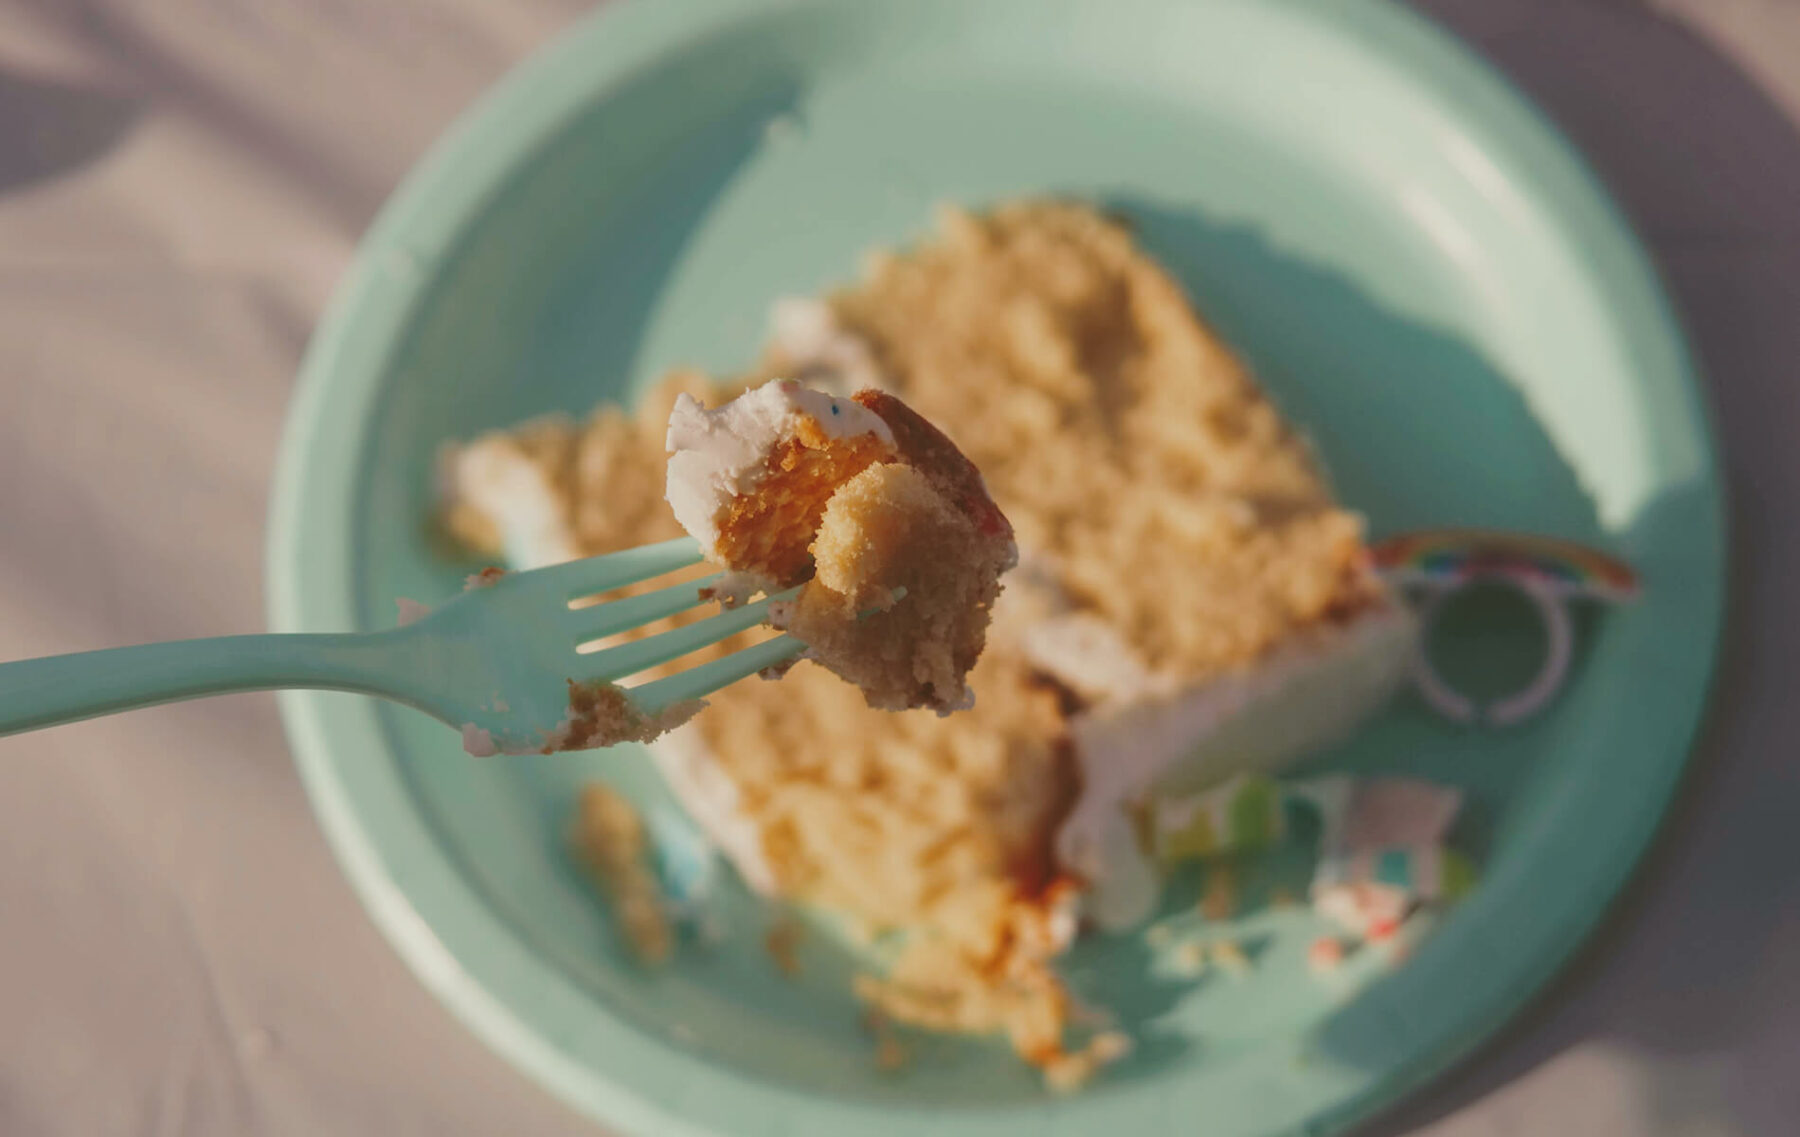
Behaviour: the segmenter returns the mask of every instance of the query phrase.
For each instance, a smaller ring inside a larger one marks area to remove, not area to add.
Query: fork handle
[[[0,663],[0,736],[152,705],[223,693],[284,688],[308,688],[380,693],[390,688],[390,677],[406,666],[404,629],[378,633],[245,635],[158,643]]]

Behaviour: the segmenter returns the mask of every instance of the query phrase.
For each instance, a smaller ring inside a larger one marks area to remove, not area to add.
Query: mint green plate
[[[823,936],[808,940],[799,979],[778,978],[760,943],[765,914],[733,887],[724,942],[663,975],[633,969],[560,845],[575,788],[604,775],[650,806],[664,800],[640,752],[475,762],[439,724],[349,695],[291,694],[282,703],[295,752],[328,836],[378,923],[428,986],[495,1048],[580,1110],[636,1133],[686,1135],[1314,1134],[1335,1131],[1419,1084],[1499,1026],[1567,957],[1629,873],[1674,789],[1703,706],[1722,604],[1722,493],[1682,337],[1644,255],[1579,159],[1520,98],[1457,45],[1405,10],[1372,0],[951,0],[762,4],[664,1],[607,8],[505,82],[436,149],[382,215],[310,349],[282,455],[271,523],[271,620],[281,630],[369,629],[392,622],[396,596],[430,600],[459,586],[424,538],[438,444],[536,413],[626,397],[672,363],[731,369],[753,357],[770,299],[852,277],[863,249],[923,233],[938,199],[980,203],[1023,193],[1077,193],[1125,213],[1318,442],[1346,500],[1367,511],[1376,532],[1452,523],[1519,528],[1588,540],[1625,554],[1648,581],[1641,604],[1587,618],[1575,682],[1550,714],[1513,733],[1457,732],[1404,704],[1323,764],[1423,774],[1467,786],[1488,879],[1403,969],[1309,978],[1301,960],[1315,927],[1303,912],[1255,911],[1236,930],[1258,955],[1247,981],[1167,977],[1131,938],[1083,944],[1070,965],[1081,988],[1116,1008],[1144,1041],[1133,1058],[1082,1096],[1052,1100],[998,1045],[961,1039],[927,1043],[903,1074],[878,1074],[845,983],[852,963]],[[1475,602],[1446,647],[1473,683],[1500,683],[1530,642],[1494,600]],[[1304,855],[1268,877],[1304,883]]]

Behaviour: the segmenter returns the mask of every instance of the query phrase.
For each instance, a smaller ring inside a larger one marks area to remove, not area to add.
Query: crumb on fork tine
[[[629,741],[647,743],[688,721],[706,705],[703,700],[686,700],[652,714],[640,707],[628,691],[614,683],[603,681],[578,682],[568,679],[569,710],[562,725],[548,737],[541,752],[545,754],[613,745]]]

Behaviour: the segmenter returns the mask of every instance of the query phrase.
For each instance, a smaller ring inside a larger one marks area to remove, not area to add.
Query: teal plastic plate
[[[1368,0],[913,0],[755,4],[666,0],[608,7],[510,78],[447,137],[382,214],[310,349],[280,462],[270,548],[271,619],[280,630],[370,629],[393,623],[396,596],[430,601],[460,586],[426,539],[434,450],[447,438],[632,393],[674,363],[729,370],[753,358],[771,299],[853,277],[863,250],[923,234],[940,199],[977,205],[1018,194],[1078,194],[1125,214],[1319,444],[1344,498],[1368,513],[1375,533],[1450,524],[1515,528],[1586,540],[1625,555],[1647,580],[1640,604],[1587,617],[1574,682],[1549,714],[1511,733],[1458,732],[1404,703],[1321,765],[1419,774],[1467,786],[1487,879],[1402,969],[1353,968],[1325,983],[1304,972],[1311,916],[1263,908],[1233,929],[1257,955],[1245,981],[1169,977],[1132,937],[1083,944],[1070,965],[1081,988],[1117,1009],[1143,1044],[1086,1094],[1054,1100],[997,1044],[926,1039],[900,1074],[877,1072],[846,982],[852,962],[824,936],[807,939],[799,978],[781,979],[762,948],[767,914],[731,889],[724,941],[655,976],[632,967],[561,843],[576,787],[605,776],[650,806],[664,800],[639,751],[476,762],[440,724],[350,695],[288,694],[283,704],[294,751],[329,838],[376,920],[427,985],[492,1046],[580,1110],[637,1134],[692,1135],[1314,1134],[1332,1132],[1416,1086],[1503,1023],[1565,960],[1627,876],[1674,789],[1702,709],[1723,600],[1721,493],[1702,407],[1680,335],[1646,258],[1580,160],[1523,100],[1455,43],[1404,9]],[[1456,616],[1447,661],[1477,683],[1502,681],[1531,647],[1529,625],[1491,598]]]

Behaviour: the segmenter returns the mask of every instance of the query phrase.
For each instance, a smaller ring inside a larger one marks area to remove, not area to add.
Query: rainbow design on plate
[[[1496,577],[1535,582],[1560,595],[1625,603],[1640,593],[1640,580],[1630,566],[1612,555],[1572,541],[1526,534],[1477,529],[1442,529],[1396,535],[1374,543],[1369,551],[1377,571],[1400,584],[1454,588],[1477,578]]]

